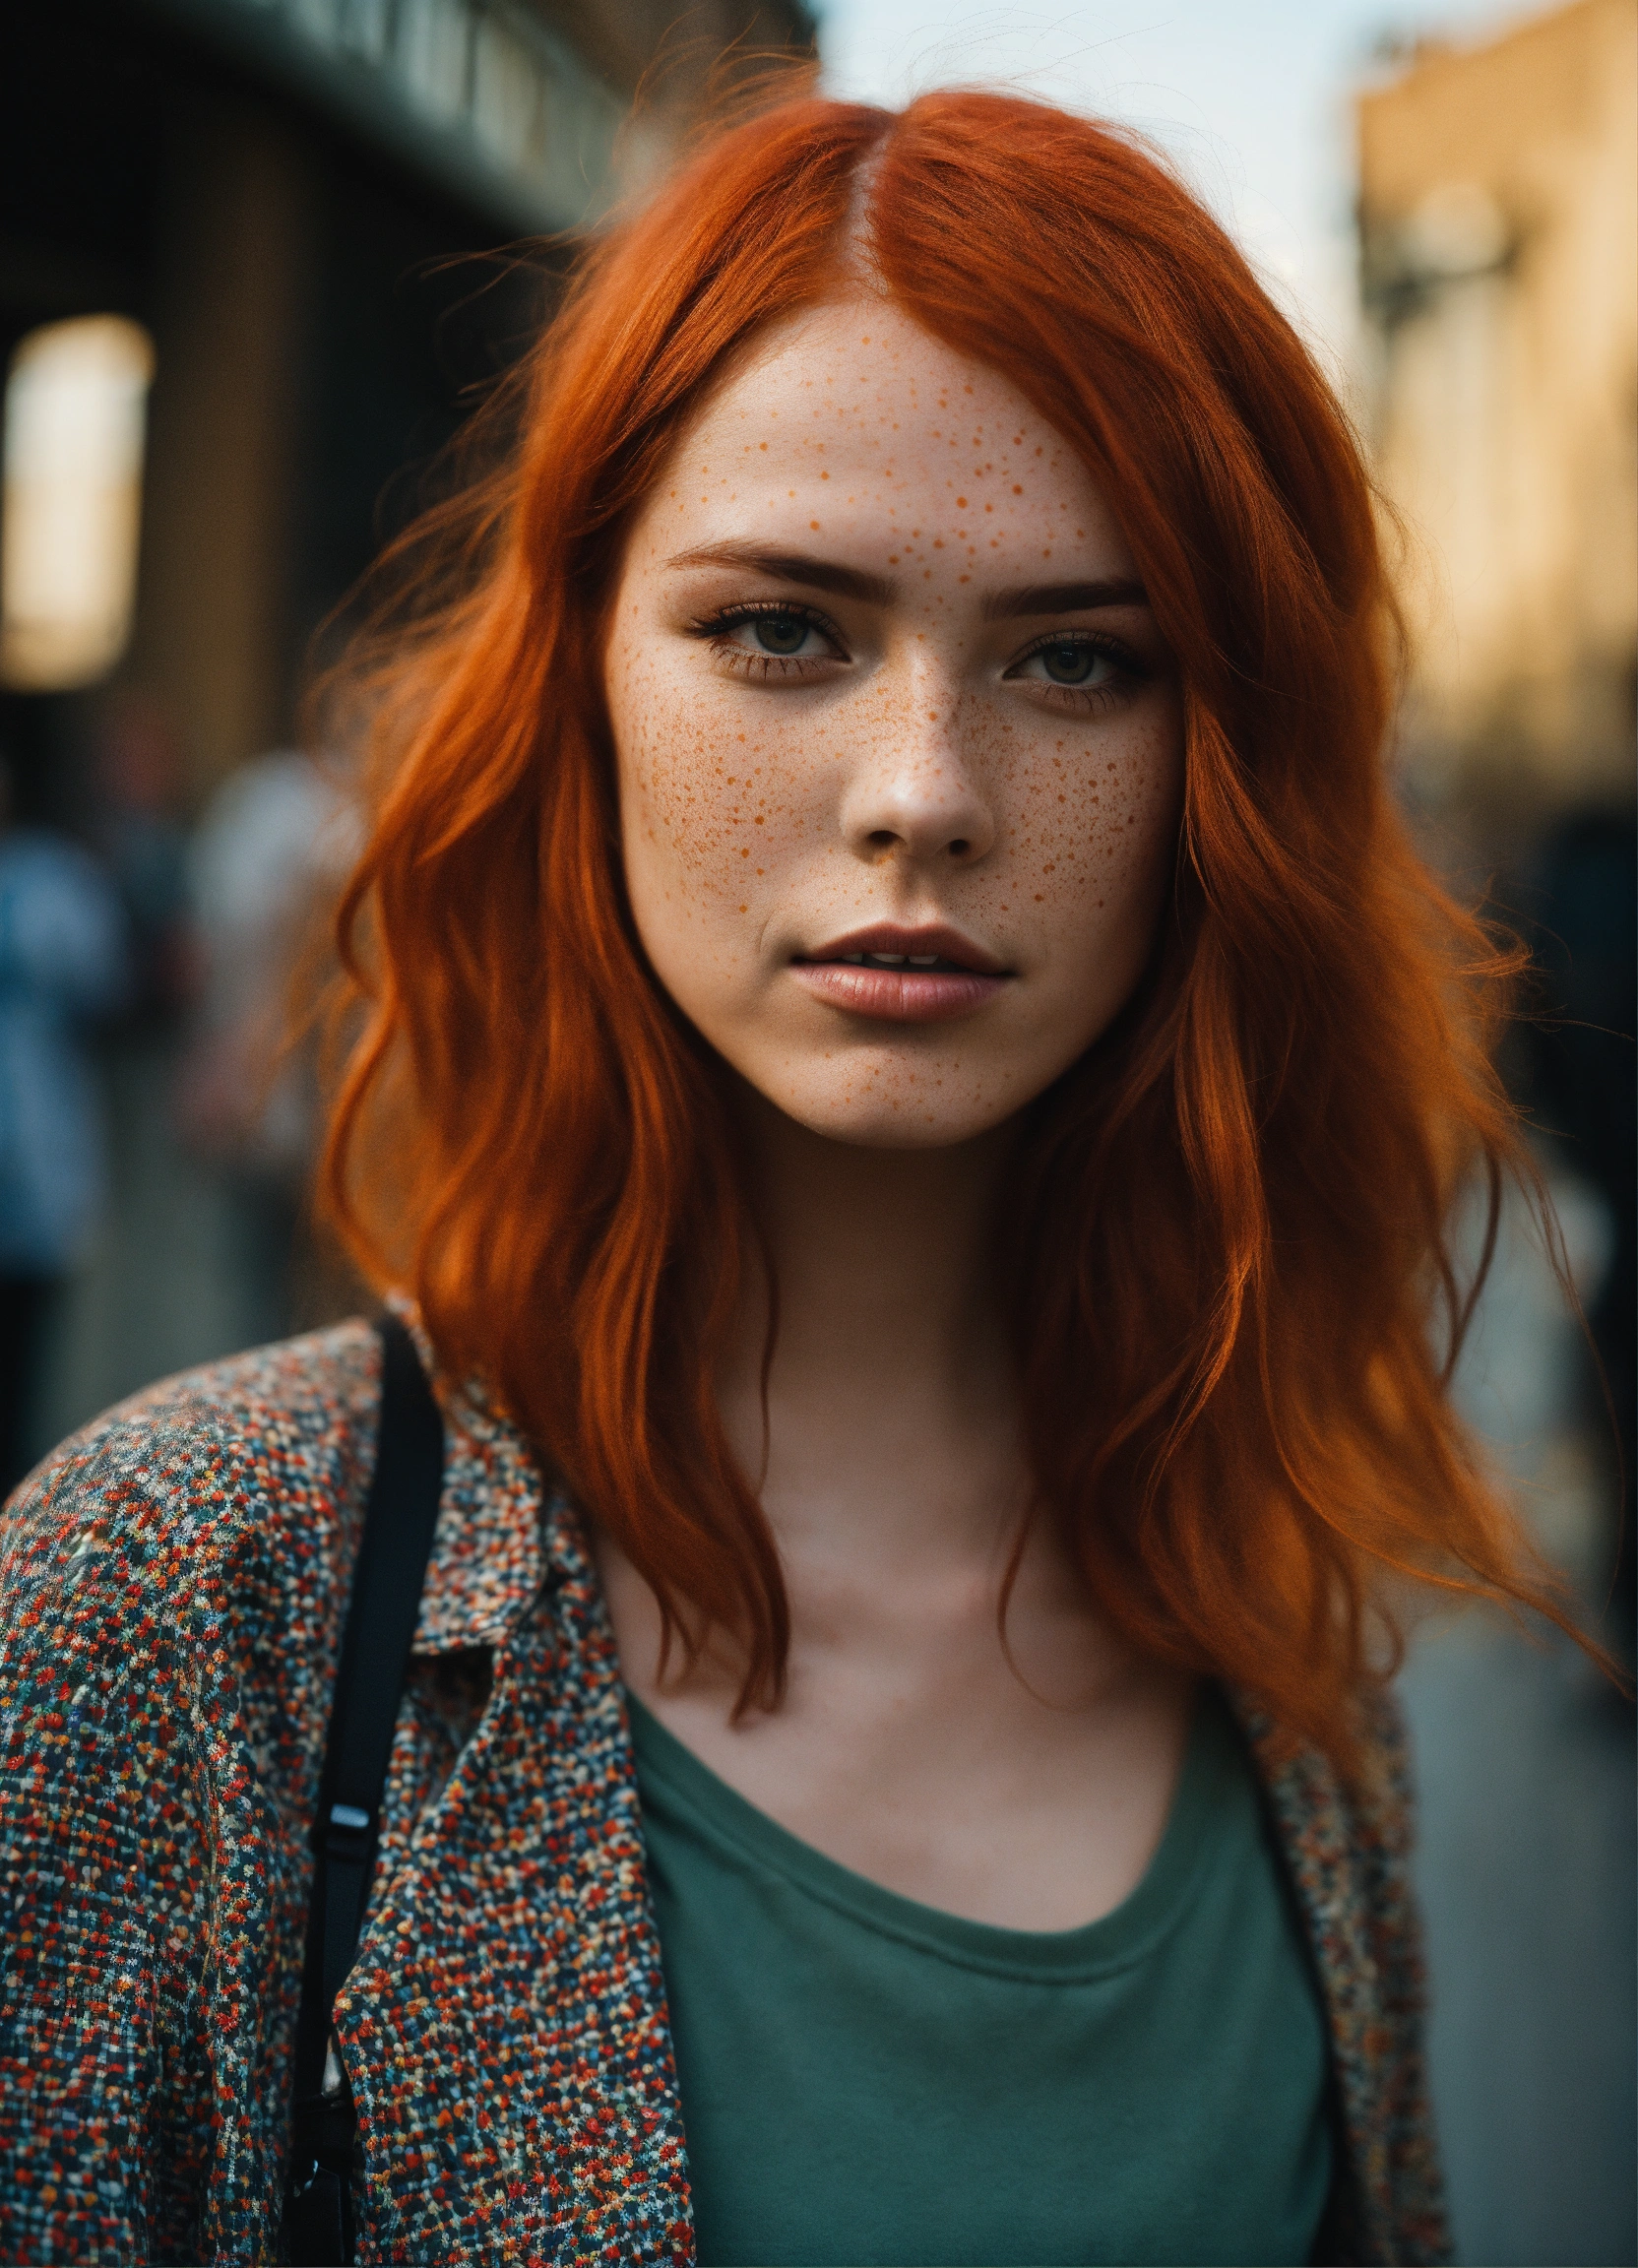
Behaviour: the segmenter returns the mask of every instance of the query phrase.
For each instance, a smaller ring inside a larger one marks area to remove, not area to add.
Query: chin
[[[1014,1114],[1019,1103],[1011,1099],[999,1105],[976,1096],[949,1095],[947,1082],[938,1096],[929,1095],[918,1081],[900,1085],[883,1080],[869,1082],[873,1091],[842,1090],[830,1065],[831,1078],[789,1091],[762,1091],[775,1107],[818,1137],[855,1148],[901,1151],[947,1149],[988,1134]]]

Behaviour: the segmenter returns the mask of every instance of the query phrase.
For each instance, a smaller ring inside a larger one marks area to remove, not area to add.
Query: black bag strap
[[[284,2209],[284,2247],[295,2268],[341,2268],[352,2259],[351,2167],[354,2115],[344,2073],[336,2066],[326,2087],[334,2000],[355,1958],[375,1859],[383,1791],[441,1495],[444,1450],[443,1419],[408,1329],[390,1313],[376,1322],[382,1346],[382,1383],[377,1452],[344,1632],[312,1841],[315,1862],[295,2046],[292,2093],[292,2151]]]

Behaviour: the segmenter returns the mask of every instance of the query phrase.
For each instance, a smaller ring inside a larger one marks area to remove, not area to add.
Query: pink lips
[[[792,972],[805,987],[839,1010],[883,1021],[913,1023],[945,1022],[970,1014],[997,995],[1010,975],[988,954],[956,931],[943,925],[909,928],[893,924],[876,924],[837,938],[792,962]]]

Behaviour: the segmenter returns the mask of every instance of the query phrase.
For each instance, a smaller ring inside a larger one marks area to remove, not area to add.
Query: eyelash
[[[758,682],[765,682],[772,676],[809,675],[816,662],[829,661],[831,657],[786,657],[754,651],[731,642],[724,633],[745,622],[776,617],[788,617],[803,621],[832,641],[846,655],[846,644],[838,627],[815,609],[798,603],[765,601],[735,603],[690,625],[691,633],[709,641],[712,653],[728,663],[735,671]]]
[[[1074,646],[1087,650],[1110,662],[1119,673],[1115,681],[1095,687],[1060,685],[1040,679],[1031,681],[1038,693],[1044,694],[1053,705],[1086,713],[1108,710],[1129,697],[1138,685],[1152,673],[1128,647],[1102,633],[1083,631],[1045,633],[1027,648],[1003,673],[1009,677],[1034,656],[1056,647]]]
[[[734,643],[724,634],[744,622],[771,617],[790,617],[809,624],[846,654],[846,643],[838,627],[819,611],[801,603],[770,600],[738,602],[689,624],[690,633],[709,642],[712,654],[726,663],[732,671],[756,682],[810,676],[816,662],[828,662],[832,657],[786,657],[756,652]],[[1096,687],[1057,685],[1048,680],[1032,680],[1038,694],[1044,695],[1052,705],[1085,713],[1104,711],[1126,698],[1151,673],[1127,647],[1105,635],[1084,631],[1045,633],[1015,659],[1004,675],[1009,677],[1036,654],[1066,645],[1084,646],[1111,662],[1120,672],[1120,681]]]

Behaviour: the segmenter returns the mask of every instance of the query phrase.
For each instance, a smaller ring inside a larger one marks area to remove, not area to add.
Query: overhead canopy
[[[596,216],[607,194],[614,138],[626,106],[559,35],[516,0],[145,0],[151,9],[301,95],[359,137],[462,200],[508,233],[528,234],[571,229]]]

